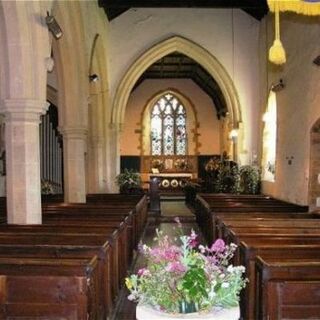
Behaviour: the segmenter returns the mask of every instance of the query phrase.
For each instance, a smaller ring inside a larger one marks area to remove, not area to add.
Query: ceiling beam
[[[99,0],[99,5],[108,8],[126,8],[130,7],[143,8],[237,8],[250,9],[265,8],[266,4],[266,0],[174,0],[176,1],[168,0],[108,0]]]

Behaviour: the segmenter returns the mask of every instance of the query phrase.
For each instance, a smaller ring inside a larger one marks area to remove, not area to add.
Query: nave
[[[179,216],[185,234],[190,234],[192,228],[200,237],[201,233],[195,221],[195,217],[187,206],[184,204],[183,199],[178,199],[181,201],[161,201],[161,217],[153,218],[149,218],[145,230],[141,239],[141,242],[148,245],[152,245],[154,241],[153,240],[156,234],[156,228],[171,237],[177,237],[177,224],[174,220],[175,217]],[[127,299],[129,292],[126,288],[123,288],[118,301],[116,310],[111,320],[136,320],[136,303],[132,302]],[[146,264],[142,256],[138,253],[130,269],[130,273],[135,273]]]
[[[2,202],[2,223],[0,227],[0,266],[2,298],[0,312],[0,319],[55,319],[59,318],[71,320],[135,320],[135,305],[127,300],[128,293],[124,288],[125,277],[141,268],[144,262],[136,250],[140,239],[147,244],[151,244],[157,227],[170,237],[176,236],[175,212],[179,212],[184,232],[189,235],[191,227],[203,237],[201,243],[212,243],[220,237],[227,243],[234,243],[239,245],[232,263],[243,265],[246,269],[245,275],[249,281],[240,298],[241,319],[249,320],[282,319],[319,319],[320,309],[319,293],[320,287],[319,212],[307,212],[308,208],[261,195],[200,194],[186,205],[181,201],[163,201],[161,216],[148,212],[147,195],[96,194],[87,196],[87,204],[65,204],[57,195],[43,199],[43,225],[6,225],[5,206]]]

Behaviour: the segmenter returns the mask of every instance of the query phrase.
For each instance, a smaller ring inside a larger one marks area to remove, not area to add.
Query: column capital
[[[58,129],[61,134],[62,134],[64,138],[77,139],[85,140],[87,138],[88,130],[87,128],[83,127],[59,127]]]
[[[45,114],[50,104],[46,101],[41,100],[25,99],[6,99],[1,102],[0,108],[0,112],[5,115],[5,121],[17,121],[36,122],[40,122],[40,115]]]

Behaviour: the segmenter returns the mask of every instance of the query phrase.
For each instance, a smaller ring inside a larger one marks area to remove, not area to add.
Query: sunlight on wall
[[[263,116],[263,120],[265,124],[263,134],[263,144],[262,167],[262,180],[274,182],[275,180],[275,172],[276,150],[277,128],[277,109],[276,94],[272,91],[270,91],[267,106],[267,110]]]

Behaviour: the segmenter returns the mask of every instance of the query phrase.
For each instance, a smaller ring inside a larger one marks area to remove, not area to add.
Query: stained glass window
[[[151,155],[185,155],[187,152],[187,142],[186,119],[186,112],[184,107],[178,99],[173,95],[168,93],[164,95],[156,102],[151,111]]]

